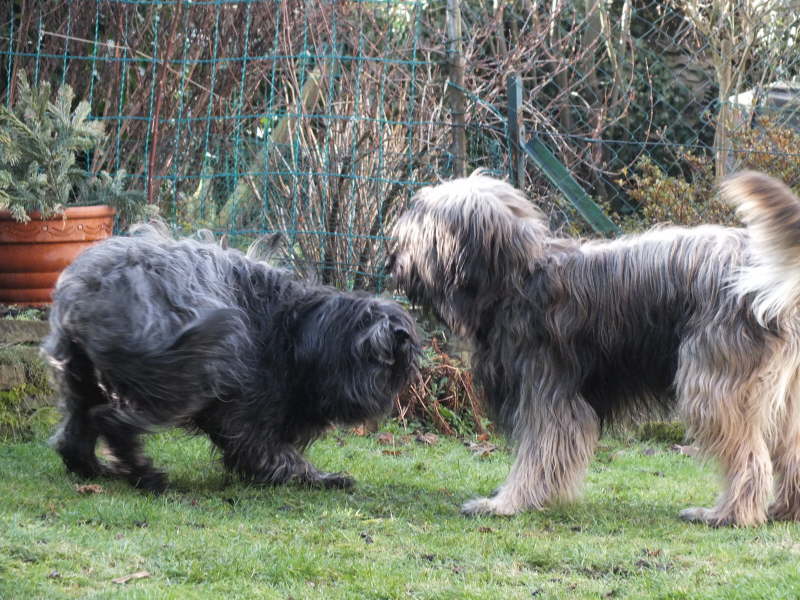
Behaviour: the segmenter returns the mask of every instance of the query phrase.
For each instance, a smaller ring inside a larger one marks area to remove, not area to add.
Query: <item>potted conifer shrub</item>
[[[0,304],[47,304],[59,273],[87,246],[112,235],[115,216],[126,224],[151,215],[155,207],[148,206],[143,192],[126,188],[124,170],[113,176],[105,172],[92,173],[79,161],[104,141],[103,124],[88,119],[90,108],[87,102],[81,100],[73,109],[74,95],[69,85],[60,86],[52,99],[50,84],[30,85],[22,72],[18,78],[17,97],[12,107],[0,105]]]

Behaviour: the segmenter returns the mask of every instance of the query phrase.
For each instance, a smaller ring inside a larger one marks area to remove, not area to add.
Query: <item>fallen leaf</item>
[[[492,533],[494,530],[492,528],[484,526],[478,528],[478,532],[483,533]]]
[[[394,443],[394,434],[387,432],[382,432],[384,433],[379,433],[376,437],[377,442],[382,445],[390,445]]]
[[[427,445],[435,445],[438,441],[438,436],[433,433],[418,433],[415,438],[417,442],[423,443]]]
[[[468,447],[471,452],[481,457],[484,457],[489,455],[497,449],[497,446],[487,441],[479,443],[471,442]]]
[[[692,446],[685,446],[676,444],[671,447],[671,450],[680,454],[692,457],[698,456],[700,452],[699,448]]]
[[[76,492],[80,494],[84,494],[88,495],[93,494],[99,494],[105,492],[102,486],[98,484],[90,484],[80,485],[76,484],[75,487]]]
[[[386,449],[382,451],[382,454],[386,455],[397,456],[402,455],[402,450],[392,450]]]
[[[480,442],[485,442],[489,440],[491,436],[487,433],[482,433],[477,436],[477,440]]]
[[[152,575],[147,571],[140,571],[135,573],[128,575],[112,579],[112,583],[122,585],[132,580],[147,578]]]

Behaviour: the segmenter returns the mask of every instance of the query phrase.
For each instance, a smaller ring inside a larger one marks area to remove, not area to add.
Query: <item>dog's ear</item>
[[[488,202],[465,207],[453,220],[457,225],[453,233],[458,239],[457,266],[465,283],[480,287],[493,280],[505,281],[524,270],[531,260],[535,259],[542,240],[548,233],[542,234],[538,220],[532,224],[530,219],[518,216],[512,210],[489,199]]]
[[[441,242],[437,252],[444,266],[465,297],[495,296],[527,273],[530,263],[540,255],[544,243],[551,235],[544,216],[523,194],[504,181],[479,174],[431,189],[428,205],[437,215],[442,231],[436,240]]]
[[[476,327],[480,314],[500,296],[521,288],[530,271],[532,263],[541,256],[548,240],[552,238],[545,217],[523,194],[508,183],[480,174],[421,189],[415,197],[411,208],[400,217],[393,228],[394,243],[392,272],[398,284],[412,300],[427,303],[451,326],[462,331]]]

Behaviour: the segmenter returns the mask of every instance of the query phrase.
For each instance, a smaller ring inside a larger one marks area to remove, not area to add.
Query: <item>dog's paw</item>
[[[719,515],[712,509],[700,507],[691,507],[680,511],[679,516],[682,520],[693,523],[700,523],[712,527],[723,527],[733,525],[734,521],[732,517],[728,516]]]
[[[153,470],[147,472],[129,476],[130,481],[133,486],[137,488],[157,495],[162,493],[167,489],[168,479],[165,473],[161,471]]]
[[[479,498],[471,500],[462,505],[461,513],[468,516],[487,515],[492,515],[509,516],[514,514],[519,511],[499,500],[497,496],[490,498]]]
[[[349,489],[355,486],[355,479],[343,473],[326,473],[321,475],[319,482],[319,485],[327,489]]]
[[[800,521],[800,506],[791,507],[781,503],[775,503],[768,508],[768,519],[775,521]]]
[[[355,480],[344,473],[339,472],[335,473],[319,472],[315,472],[312,474],[305,474],[301,477],[296,477],[293,481],[299,485],[312,488],[335,489],[351,489],[355,484]]]
[[[93,479],[99,477],[106,476],[108,473],[106,468],[98,461],[94,460],[94,461],[89,460],[72,463],[65,463],[67,470],[74,474],[81,479]]]

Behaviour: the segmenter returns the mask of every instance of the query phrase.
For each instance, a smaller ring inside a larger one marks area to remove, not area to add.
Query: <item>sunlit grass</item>
[[[458,506],[473,495],[488,493],[504,479],[511,458],[502,449],[483,459],[473,455],[461,441],[441,438],[431,447],[395,431],[396,446],[380,445],[375,438],[335,433],[311,447],[310,456],[321,469],[350,471],[359,481],[354,491],[333,491],[245,486],[227,477],[203,440],[173,433],[153,437],[148,452],[170,473],[172,488],[162,497],[145,496],[121,482],[101,480],[102,493],[82,495],[44,441],[0,446],[0,598],[276,598],[280,599],[331,598],[795,598],[800,585],[800,525],[773,524],[753,529],[714,529],[682,523],[676,516],[681,507],[713,503],[717,482],[712,469],[661,446],[604,439],[588,478],[583,498],[573,505],[507,518],[464,518]],[[148,575],[120,585],[112,580],[141,571]]]

